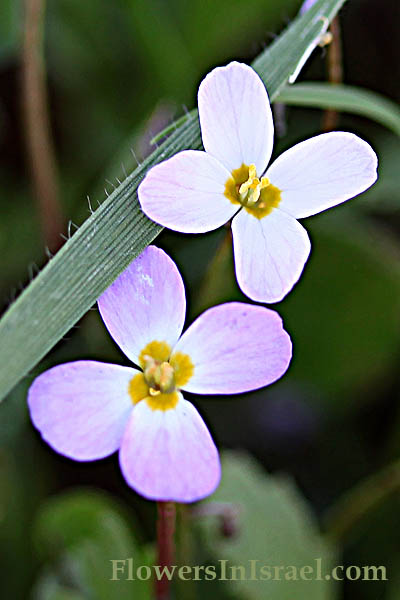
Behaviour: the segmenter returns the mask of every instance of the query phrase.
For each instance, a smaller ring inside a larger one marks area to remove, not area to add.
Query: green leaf
[[[397,104],[375,92],[356,87],[339,84],[306,82],[284,87],[275,101],[290,105],[311,107],[325,109],[331,109],[361,115],[369,118],[392,130],[395,134],[400,135],[400,109]]]
[[[147,557],[139,548],[121,512],[107,495],[92,490],[76,490],[52,499],[40,511],[34,530],[35,540],[37,548],[54,568],[58,568],[60,576],[68,577],[70,585],[84,593],[85,597],[107,600],[114,598],[130,600],[133,596],[139,600],[146,600],[150,598],[151,582],[138,580],[130,581],[126,579],[126,573],[120,573],[120,580],[112,580],[112,560],[132,558],[135,566],[147,564]]]
[[[181,126],[126,179],[81,227],[56,255],[9,309],[0,322],[0,398],[4,398],[7,393],[54,345],[84,314],[95,302],[101,294],[123,270],[161,232],[161,227],[148,220],[140,210],[137,199],[137,188],[148,168],[185,148],[201,148],[201,142],[198,121],[197,117],[190,119]],[[332,19],[345,0],[319,0],[306,14],[295,20],[279,38],[257,58],[253,65],[264,81],[272,99],[276,97],[310,45],[314,45],[326,25],[321,16]]]
[[[308,505],[291,480],[269,475],[247,454],[226,453],[223,458],[221,484],[209,502],[231,503],[239,510],[236,525],[237,532],[231,537],[222,537],[219,520],[214,516],[202,517],[199,524],[211,555],[215,561],[223,559],[229,561],[227,571],[229,576],[229,566],[245,566],[247,579],[224,583],[240,593],[241,597],[251,600],[266,598],[270,600],[329,600],[335,597],[336,588],[331,580],[325,580],[324,576],[333,566],[335,553],[322,537]],[[300,568],[308,565],[313,568],[314,577],[309,581],[300,579]],[[266,580],[260,580],[260,569],[262,565],[269,565],[271,578]],[[250,561],[257,561],[255,580],[250,579]],[[321,565],[321,581],[317,578],[318,558]],[[277,576],[274,567],[282,567]]]

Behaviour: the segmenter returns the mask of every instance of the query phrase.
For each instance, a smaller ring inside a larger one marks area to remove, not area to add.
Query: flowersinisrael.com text
[[[255,581],[311,581],[334,580],[338,581],[351,580],[376,581],[387,580],[386,567],[382,566],[372,566],[338,565],[332,568],[324,568],[322,558],[316,558],[312,564],[300,566],[288,565],[272,565],[266,564],[259,560],[250,560],[241,565],[231,565],[228,560],[220,560],[214,565],[197,565],[193,566],[185,565],[172,565],[168,567],[157,565],[134,565],[133,558],[111,560],[111,574],[110,579],[114,581],[125,580],[131,581],[155,578],[159,580],[164,577],[170,580],[177,578],[186,581],[214,580],[225,581],[236,581],[240,580]]]

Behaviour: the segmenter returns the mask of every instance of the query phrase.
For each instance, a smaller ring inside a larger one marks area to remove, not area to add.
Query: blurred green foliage
[[[279,311],[295,340],[293,360],[286,378],[319,389],[333,405],[332,410],[353,410],[358,406],[350,400],[359,395],[388,368],[396,369],[400,319],[399,305],[400,291],[400,272],[395,242],[378,231],[364,218],[354,214],[354,210],[347,206],[336,209],[334,215],[325,213],[306,224],[313,242],[313,251],[300,282],[281,304]],[[231,243],[223,242],[204,286],[200,291],[198,311],[231,299],[247,301],[236,284]]]
[[[224,584],[235,589],[245,598],[256,600],[267,596],[269,600],[307,600],[331,600],[338,597],[335,592],[336,585],[334,581],[310,581],[290,579],[290,577],[299,577],[300,568],[307,564],[316,570],[316,559],[320,560],[322,570],[326,573],[336,564],[338,558],[334,550],[322,537],[307,504],[298,492],[294,483],[285,478],[274,476],[267,476],[254,460],[245,455],[227,453],[222,461],[223,473],[221,484],[208,505],[213,502],[232,503],[238,512],[231,536],[223,536],[216,516],[203,517],[199,523],[212,560],[217,561],[222,558],[229,561],[229,565],[243,565],[249,574],[251,567],[251,561],[256,561],[254,577],[259,581],[240,580]],[[275,573],[273,566],[294,566],[293,572],[279,573],[280,580],[274,580]],[[262,565],[269,565],[271,580],[260,579]]]
[[[132,583],[123,578],[112,580],[112,560],[132,558],[134,565],[144,565],[150,563],[144,550],[140,549],[131,532],[132,523],[128,524],[126,518],[119,513],[114,500],[94,491],[81,489],[50,500],[42,506],[33,529],[35,544],[39,554],[47,564],[51,563],[52,574],[58,576],[59,581],[66,580],[71,588],[81,592],[84,597],[108,600],[114,597],[122,600],[132,598]],[[137,580],[134,585],[135,597],[139,600],[146,600],[151,597],[149,582]],[[49,574],[47,565],[43,578],[38,584],[38,588],[46,590]],[[38,598],[46,598],[46,593],[41,592]]]
[[[315,248],[300,284],[278,308],[295,343],[295,356],[287,378],[265,390],[233,401],[222,399],[201,403],[202,411],[220,445],[251,447],[267,468],[293,474],[300,489],[263,474],[263,469],[238,458],[228,458],[224,468],[224,480],[214,499],[244,504],[236,538],[221,538],[210,516],[193,534],[196,548],[206,536],[208,559],[228,558],[239,564],[268,548],[267,562],[309,561],[327,551],[310,511],[320,513],[353,483],[398,457],[400,434],[398,359],[400,348],[399,317],[399,139],[361,116],[341,116],[338,128],[357,132],[375,147],[380,159],[380,182],[365,195],[305,223]],[[181,0],[47,1],[45,49],[52,129],[54,133],[64,219],[80,223],[88,216],[87,194],[95,207],[118,176],[123,178],[150,149],[149,138],[195,103],[197,84],[209,69],[232,58],[250,61],[296,13],[300,1]],[[96,312],[91,312],[1,406],[0,435],[0,489],[1,597],[14,599],[68,600],[127,597],[133,592],[128,584],[107,581],[105,561],[127,555],[144,565],[152,559],[152,549],[139,549],[138,540],[154,541],[154,508],[124,486],[115,457],[94,465],[78,465],[58,457],[40,441],[29,423],[24,398],[32,377],[53,364],[85,357],[122,363],[124,359],[107,336]],[[1,296],[4,309],[46,258],[26,160],[20,105],[20,54],[23,10],[21,0],[3,0],[0,11],[0,231]],[[346,80],[399,100],[396,29],[400,19],[396,0],[351,0],[342,12],[343,40]],[[345,564],[388,564],[390,583],[348,582],[331,589],[311,586],[305,598],[397,599],[400,540],[397,526],[400,499],[396,496],[364,522],[342,549]],[[241,297],[232,272],[231,247],[223,230],[204,236],[181,236],[167,231],[157,240],[177,261],[187,284],[191,318],[209,304]],[[276,153],[321,130],[321,111],[288,107],[285,118],[286,134],[277,141]],[[301,77],[319,81],[325,78],[324,50],[318,49]],[[226,600],[239,590],[209,584],[192,592]],[[301,598],[302,591],[281,585],[274,588],[272,599]],[[241,586],[241,598],[264,598],[263,589]],[[147,598],[147,586],[134,588],[136,598]],[[91,489],[74,489],[79,484],[91,485]],[[97,488],[112,492],[110,498]]]

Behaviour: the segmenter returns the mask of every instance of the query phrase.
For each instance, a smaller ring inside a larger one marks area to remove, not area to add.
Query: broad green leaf
[[[248,600],[259,600],[264,597],[271,600],[331,600],[336,597],[336,586],[324,577],[334,564],[335,553],[322,537],[308,505],[292,481],[281,477],[268,475],[250,456],[244,454],[226,453],[222,462],[222,482],[209,502],[233,503],[238,509],[236,532],[231,538],[222,536],[219,522],[215,516],[199,517],[199,524],[210,553],[218,566],[218,560],[227,560],[227,578],[231,572],[228,567],[241,565],[246,569],[247,579],[224,583]],[[309,581],[300,579],[300,568],[308,565],[313,569],[314,577]],[[262,565],[269,566],[270,579],[260,580]],[[259,561],[255,564],[255,580],[251,581],[251,561]],[[319,561],[321,565],[321,575],[318,581],[317,572]],[[282,567],[279,573],[273,567]]]
[[[390,129],[400,136],[400,109],[397,104],[375,92],[356,87],[339,84],[305,82],[289,86],[285,86],[275,101],[296,106],[304,106],[324,109],[328,108],[360,115],[370,118]]]
[[[83,315],[103,292],[121,272],[161,232],[161,227],[148,220],[140,210],[137,200],[137,187],[149,167],[186,148],[201,148],[201,142],[197,117],[190,119],[181,126],[126,179],[81,227],[48,264],[10,308],[0,322],[0,398],[4,398],[7,393],[54,345]],[[271,99],[275,98],[294,70],[309,46],[314,44],[326,24],[323,18],[332,19],[345,0],[319,0],[306,14],[295,20],[279,38],[257,58],[253,65],[267,86]]]
[[[119,580],[112,580],[112,560],[132,558],[134,567],[146,564],[146,555],[139,548],[122,514],[106,495],[90,490],[74,491],[49,500],[40,512],[34,530],[36,544],[46,559],[53,562],[53,569],[58,565],[62,572],[68,572],[72,583],[88,597],[98,600],[109,600],[113,598],[130,600],[133,596],[139,600],[147,600],[150,596],[151,582],[138,580],[132,581],[126,580],[126,573],[121,573]]]

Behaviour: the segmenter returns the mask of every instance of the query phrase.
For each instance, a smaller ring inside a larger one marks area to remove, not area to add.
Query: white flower
[[[167,228],[186,233],[201,233],[215,229],[232,219],[236,276],[242,291],[254,300],[264,302],[279,302],[299,279],[310,251],[310,243],[307,233],[297,220],[320,212],[343,202],[364,191],[376,181],[377,157],[369,145],[354,134],[343,132],[335,132],[319,135],[298,144],[285,152],[267,168],[273,149],[273,121],[267,92],[259,76],[248,65],[232,62],[226,67],[214,69],[201,83],[198,94],[198,106],[204,151],[183,151],[150,169],[137,191],[141,207],[148,217]]]

